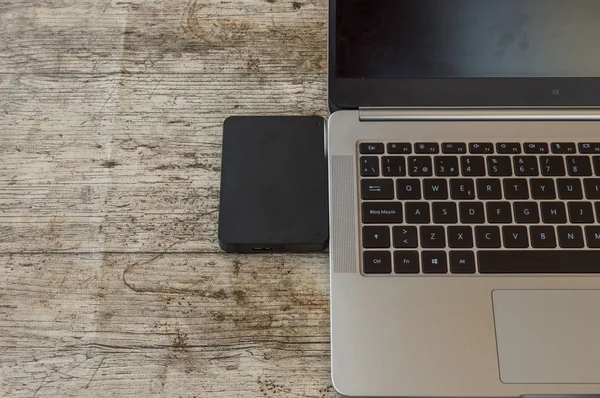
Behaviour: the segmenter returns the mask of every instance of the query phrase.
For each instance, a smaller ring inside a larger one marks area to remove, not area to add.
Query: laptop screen
[[[336,19],[336,59],[335,70],[337,78],[473,78],[496,77],[520,78],[537,77],[600,77],[600,1],[594,0],[338,0]]]

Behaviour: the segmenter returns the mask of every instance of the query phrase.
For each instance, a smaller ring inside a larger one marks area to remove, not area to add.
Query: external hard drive
[[[326,125],[323,117],[285,116],[266,117],[234,116],[224,121],[218,239],[220,247],[228,252],[252,252],[263,251],[286,252],[308,252],[325,250],[328,242],[328,189],[326,147]]]

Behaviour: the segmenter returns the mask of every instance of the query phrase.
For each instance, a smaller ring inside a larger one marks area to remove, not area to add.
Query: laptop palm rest
[[[495,290],[492,294],[500,374],[500,378],[503,383],[519,383],[600,384],[600,290]]]

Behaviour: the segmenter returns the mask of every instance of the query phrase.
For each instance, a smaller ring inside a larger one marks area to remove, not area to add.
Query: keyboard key
[[[439,152],[439,144],[437,143],[416,143],[414,146],[414,150],[416,154],[438,154]]]
[[[493,251],[482,250],[477,252],[479,272],[483,274],[528,273],[600,273],[600,251],[584,250],[519,250],[513,251],[504,249]]]
[[[561,248],[583,248],[584,244],[582,230],[580,226],[557,226],[559,244]]]
[[[525,153],[530,154],[545,154],[549,153],[549,147],[547,143],[525,143],[524,145],[524,149]]]
[[[432,176],[432,161],[431,157],[427,156],[410,156],[408,162],[409,174],[410,176],[425,177]]]
[[[475,199],[474,183],[472,179],[451,179],[450,182],[451,198],[457,200],[470,200]]]
[[[449,256],[450,258],[450,272],[454,274],[475,274],[475,264],[474,253],[471,251],[451,251]]]
[[[600,248],[600,226],[586,226],[585,231],[587,247],[592,248]]]
[[[496,226],[475,226],[475,236],[476,246],[479,248],[501,248],[500,233],[500,229]]]
[[[391,274],[391,255],[389,251],[365,251],[363,254],[363,270],[365,274]]]
[[[529,192],[527,183],[527,179],[503,179],[504,191],[504,197],[507,199],[529,199]]]
[[[405,205],[406,214],[405,219],[407,224],[426,224],[430,223],[430,214],[429,203],[425,202],[407,202]]]
[[[417,228],[412,226],[396,226],[392,228],[393,234],[393,244],[394,248],[418,248],[418,237]]]
[[[562,156],[540,156],[540,162],[541,174],[544,176],[565,176],[565,167],[564,162]]]
[[[521,145],[518,143],[499,143],[497,144],[496,145],[496,149],[497,153],[502,154],[520,154],[521,152]]]
[[[365,226],[362,231],[363,233],[363,248],[390,248],[390,231],[388,226]]]
[[[503,226],[502,229],[502,235],[504,247],[509,248],[529,248],[529,243],[527,231],[527,228],[523,226]]]
[[[394,187],[393,180],[389,179],[362,179],[361,182],[361,196],[363,200],[387,200],[394,199]]]
[[[440,177],[457,176],[459,175],[458,158],[454,156],[437,156],[434,158],[435,170],[435,175]]]
[[[576,147],[574,143],[552,143],[551,145],[552,153],[557,154],[574,154],[577,152]]]
[[[397,187],[397,198],[401,200],[412,200],[421,199],[421,187],[419,179],[398,179],[396,183]]]
[[[593,211],[592,204],[588,202],[570,202],[567,204],[569,216],[569,221],[573,224],[594,223],[594,215]]]
[[[359,150],[361,154],[383,154],[384,152],[384,145],[381,143],[361,143],[359,146]]]
[[[379,158],[375,156],[362,156],[360,159],[361,169],[360,167],[361,172],[361,176],[379,176]]]
[[[512,171],[511,160],[509,156],[488,156],[487,159],[488,171],[488,175],[493,177],[506,176],[512,176]]]
[[[579,179],[557,179],[558,195],[560,199],[574,199],[579,200],[583,198],[581,182]]]
[[[447,273],[447,260],[445,251],[424,251],[421,253],[422,257],[422,265],[423,273],[428,274],[443,274]]]
[[[501,183],[499,179],[477,179],[477,188],[478,198],[487,200],[492,199],[502,199],[502,194]]]
[[[420,237],[421,247],[426,248],[446,248],[445,233],[444,227],[440,226],[424,226],[420,228]]]
[[[592,174],[591,165],[589,157],[585,156],[567,156],[566,160],[567,164],[567,169],[569,176],[591,176]]]
[[[600,179],[596,178],[588,178],[584,179],[584,184],[585,197],[588,199],[600,199]]]
[[[533,199],[556,199],[556,193],[553,179],[537,179],[530,179],[531,195]]]
[[[511,206],[509,202],[486,202],[486,209],[488,222],[492,224],[501,223],[512,223],[512,217]]]
[[[432,204],[433,222],[437,224],[454,224],[458,222],[457,212],[457,208],[456,203],[452,202],[435,202]]]
[[[485,163],[485,159],[481,156],[462,156],[461,159],[461,168],[463,176],[486,176]]]
[[[443,143],[442,146],[442,152],[446,154],[465,154],[467,149],[465,143]]]
[[[600,156],[593,156],[592,159],[593,166],[594,170],[595,176],[600,176]]]
[[[532,224],[539,223],[539,215],[538,206],[536,202],[514,202],[513,207],[515,222],[518,223]]]
[[[434,200],[443,200],[448,199],[448,185],[446,179],[423,179],[423,191],[425,199]]]
[[[397,274],[418,274],[420,270],[419,263],[419,255],[417,251],[394,251],[394,272]]]
[[[542,221],[547,224],[563,224],[567,222],[566,214],[565,210],[565,206],[563,202],[541,202],[540,206],[542,215]]]
[[[579,152],[583,154],[585,154],[600,153],[600,143],[581,143],[577,146],[579,147]]]
[[[406,176],[406,162],[404,157],[398,156],[387,156],[382,158],[382,172],[383,176]]]
[[[402,204],[398,202],[366,202],[362,204],[362,222],[366,224],[372,223],[383,224],[397,224],[403,222]]]
[[[387,146],[387,152],[390,154],[411,154],[412,152],[412,147],[410,143],[388,143]]]
[[[531,243],[532,247],[537,248],[556,248],[556,239],[554,227],[550,226],[531,226],[530,229]]]
[[[513,158],[515,174],[517,176],[538,176],[539,172],[538,169],[538,165],[537,158],[533,156],[516,156]]]
[[[485,222],[484,210],[483,203],[479,202],[462,202],[459,204],[460,214],[460,219],[461,223],[468,224],[480,224]]]
[[[469,144],[469,150],[471,154],[490,154],[494,153],[494,145],[490,143],[473,143]]]
[[[472,228],[468,226],[450,226],[447,231],[448,237],[448,246],[452,248],[473,248],[473,235]]]

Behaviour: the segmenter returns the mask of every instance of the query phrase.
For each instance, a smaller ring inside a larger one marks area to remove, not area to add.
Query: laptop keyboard
[[[600,273],[600,143],[487,142],[465,143],[360,142],[358,146],[360,169],[360,197],[362,269],[364,274],[408,275],[413,274],[485,274]]]

